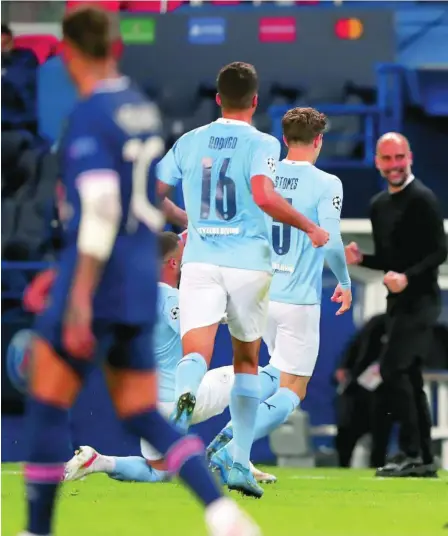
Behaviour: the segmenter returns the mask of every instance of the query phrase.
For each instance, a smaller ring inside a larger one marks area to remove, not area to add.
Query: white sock
[[[229,519],[229,511],[233,513],[233,512],[238,511],[236,504],[227,497],[221,497],[207,506],[205,510],[205,516],[208,523],[213,525],[217,525],[226,524]]]
[[[99,455],[95,462],[95,472],[103,472],[107,474],[112,473],[115,471],[116,462],[116,458],[112,456],[103,455]]]

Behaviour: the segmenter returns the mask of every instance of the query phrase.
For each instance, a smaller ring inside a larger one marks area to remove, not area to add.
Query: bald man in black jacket
[[[363,254],[354,242],[346,247],[347,263],[384,271],[384,284],[388,287],[386,330],[388,340],[380,359],[380,371],[384,382],[385,398],[384,411],[389,412],[400,423],[402,435],[407,438],[407,451],[391,461],[376,473],[382,476],[433,476],[435,472],[431,447],[430,433],[431,423],[427,399],[423,389],[422,364],[427,355],[432,341],[433,329],[441,310],[441,298],[438,283],[438,268],[447,258],[447,247],[443,220],[435,194],[411,173],[412,155],[408,140],[400,134],[388,133],[381,137],[377,143],[376,166],[387,182],[388,189],[374,197],[371,204],[371,217],[375,253],[370,255]]]

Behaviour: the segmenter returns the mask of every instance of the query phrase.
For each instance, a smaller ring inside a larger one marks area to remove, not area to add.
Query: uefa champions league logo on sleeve
[[[342,205],[342,200],[340,196],[335,196],[332,201],[333,206],[336,210],[341,211]]]
[[[267,160],[267,163],[268,167],[273,174],[277,173],[276,172],[276,168],[275,159],[271,157],[270,156]]]

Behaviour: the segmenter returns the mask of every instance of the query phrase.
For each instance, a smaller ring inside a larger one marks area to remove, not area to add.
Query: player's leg
[[[286,421],[289,416],[299,405],[301,401],[305,398],[307,385],[312,374],[317,359],[319,343],[319,328],[320,306],[299,306],[272,302],[269,309],[269,321],[275,318],[277,322],[277,330],[275,338],[275,344],[269,344],[270,349],[274,348],[271,358],[271,363],[276,369],[281,370],[280,387],[276,393],[260,405],[257,414],[254,435],[254,440],[264,437]],[[226,456],[232,458],[236,451],[234,440],[218,453],[222,457]]]
[[[192,420],[192,424],[197,424],[205,421],[215,416],[222,414],[229,405],[231,393],[234,381],[234,373],[233,366],[225,366],[208,371],[200,385],[197,394],[197,400]],[[277,480],[275,476],[258,470],[251,462],[248,467],[258,482],[272,483]],[[228,429],[232,430],[231,423],[220,433],[225,435]],[[231,431],[229,439],[223,444],[221,448],[234,437]],[[211,458],[212,454],[207,454],[207,459]]]
[[[260,384],[258,374],[258,360],[262,334],[264,330],[266,321],[268,304],[268,294],[272,275],[266,272],[221,268],[228,296],[227,311],[227,318],[229,330],[232,338],[235,378],[230,400],[230,410],[232,419],[233,439],[235,450],[232,469],[227,477],[227,483],[230,489],[234,489],[253,496],[261,497],[263,491],[255,480],[250,470],[250,451],[252,446],[256,415],[260,399]],[[220,469],[221,474],[227,470],[227,460],[223,460],[223,465]]]
[[[86,375],[91,366],[89,362],[78,362],[61,358],[47,341],[37,337],[33,342],[31,371],[25,421],[25,433],[28,451],[27,461],[24,468],[28,499],[28,511],[27,532],[31,535],[49,535],[52,531],[53,512],[59,485],[64,476],[64,463],[69,455],[70,434],[68,412],[73,404],[82,385],[82,377]]]
[[[280,382],[280,387],[276,393],[261,404],[258,412],[254,436],[256,440],[266,436],[280,425],[286,421],[289,416],[299,405],[306,395],[307,386],[311,377],[317,360],[319,345],[320,305],[295,305],[272,302],[270,306],[270,313],[277,318],[277,329],[275,346],[270,362],[274,367],[281,371]]]
[[[146,440],[159,452],[164,456],[167,469],[170,474],[177,474],[207,508],[206,518],[212,534],[217,534],[214,520],[222,515],[226,524],[223,535],[232,534],[232,530],[242,534],[252,526],[233,503],[224,498],[207,468],[204,453],[204,447],[199,437],[191,435],[184,436],[173,426],[163,418],[157,408],[157,377],[154,360],[151,352],[152,344],[152,327],[130,329],[128,326],[122,326],[117,332],[117,342],[109,356],[109,362],[106,370],[109,389],[118,415],[127,429],[137,436]]]
[[[280,385],[280,371],[270,364],[259,370],[260,392],[260,402],[264,401],[275,393],[278,389]],[[210,460],[213,455],[233,439],[233,430],[232,421],[229,421],[225,427],[221,430],[208,446],[206,450],[207,458]],[[259,482],[266,480],[265,473],[260,474],[257,472],[252,471],[256,476]],[[273,481],[270,477],[268,480]]]
[[[289,416],[299,405],[306,395],[307,386],[312,375],[317,360],[319,345],[320,305],[305,306],[277,303],[272,303],[270,309],[277,320],[277,330],[275,346],[270,362],[274,367],[281,371],[280,382],[280,387],[276,393],[261,404],[258,412],[254,436],[256,440],[266,436],[280,425],[286,421]]]
[[[103,473],[116,480],[132,482],[143,482],[147,483],[162,482],[168,480],[166,471],[155,469],[144,457],[138,456],[119,457],[104,455],[89,446],[81,446],[72,459],[66,464],[65,473],[65,480],[70,481],[77,480],[93,474]]]
[[[196,401],[196,394],[202,380],[208,369],[213,353],[215,337],[219,324],[225,313],[227,298],[218,266],[198,263],[188,263],[183,267],[179,291],[180,323],[184,358],[179,362],[176,371],[176,388],[175,393],[176,407],[172,418],[180,427],[186,430],[189,425]]]
[[[76,452],[74,457],[66,464],[65,476],[65,480],[78,480],[95,473],[103,473],[114,479],[121,481],[154,483],[155,482],[164,482],[170,480],[162,455],[146,441],[141,438],[141,456],[116,457],[103,455],[89,446],[83,446]],[[171,414],[174,404],[170,403],[158,402],[158,408],[161,414],[166,418]]]
[[[270,362],[266,367],[259,369],[260,395],[260,402],[263,402],[277,391],[280,385],[280,371],[274,367]],[[207,448],[207,457],[210,459],[217,452],[229,443],[233,438],[233,432],[232,421],[230,421],[217,435],[212,441]],[[263,338],[268,348],[269,355],[273,354],[275,347],[275,342],[277,330],[277,320],[275,315],[269,313],[270,309],[268,309],[268,314],[265,328]]]

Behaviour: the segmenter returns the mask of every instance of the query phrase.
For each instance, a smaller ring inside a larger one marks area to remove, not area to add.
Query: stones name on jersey
[[[275,187],[280,189],[291,190],[296,190],[299,180],[298,178],[284,177],[280,176],[276,176],[275,179]]]

